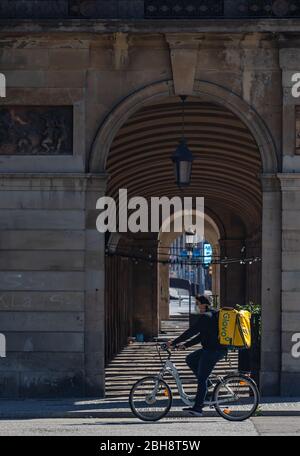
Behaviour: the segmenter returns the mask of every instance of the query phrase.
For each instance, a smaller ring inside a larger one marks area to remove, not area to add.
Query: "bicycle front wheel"
[[[219,383],[215,386],[214,395],[215,408],[218,414],[229,421],[242,421],[251,417],[255,412],[259,403],[259,392],[256,383],[249,377],[237,374],[227,376]]]
[[[163,380],[153,376],[149,376],[141,379],[134,384],[131,390],[129,398],[129,402],[131,409],[135,416],[144,421],[157,421],[164,417],[170,410],[172,403],[172,394],[169,385]]]

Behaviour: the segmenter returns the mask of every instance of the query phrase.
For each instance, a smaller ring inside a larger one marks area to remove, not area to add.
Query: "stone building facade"
[[[300,122],[299,99],[292,94],[293,75],[300,72],[300,12],[296,1],[273,1],[263,2],[239,1],[191,2],[187,11],[185,1],[171,2],[179,8],[170,10],[170,2],[140,1],[18,1],[0,2],[0,71],[6,78],[6,97],[0,98],[0,330],[7,338],[7,358],[0,358],[0,395],[18,397],[60,395],[104,396],[105,392],[105,356],[110,359],[138,327],[151,336],[157,334],[160,319],[167,317],[166,298],[161,279],[167,273],[153,264],[133,264],[127,259],[105,258],[106,237],[96,230],[96,201],[101,195],[115,195],[119,186],[128,187],[131,195],[154,196],[176,194],[169,157],[178,139],[180,108],[179,95],[188,95],[187,133],[197,156],[192,184],[187,194],[204,196],[207,201],[207,230],[223,255],[237,256],[244,244],[261,255],[262,264],[251,269],[235,267],[220,272],[221,301],[232,304],[253,299],[262,304],[261,387],[263,394],[300,395],[300,360],[292,356],[292,336],[300,330],[300,165],[299,146]],[[159,236],[137,236],[119,238],[117,243],[154,252],[161,246]]]

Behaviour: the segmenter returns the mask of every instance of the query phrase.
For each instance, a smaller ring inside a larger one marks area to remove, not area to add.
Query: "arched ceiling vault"
[[[185,134],[188,144],[195,158],[191,184],[182,194],[176,187],[171,157],[178,144],[181,134],[182,116],[181,103],[178,97],[171,97],[143,108],[130,118],[120,129],[113,142],[107,162],[108,184],[108,194],[117,199],[119,188],[128,188],[128,197],[141,196],[148,198],[155,196],[204,196],[205,205],[215,213],[219,210],[228,211],[237,215],[242,219],[249,233],[258,228],[261,222],[261,190],[259,176],[261,172],[261,160],[259,151],[255,141],[249,130],[235,115],[222,106],[212,103],[202,102],[197,98],[189,97],[186,102],[185,113]]]

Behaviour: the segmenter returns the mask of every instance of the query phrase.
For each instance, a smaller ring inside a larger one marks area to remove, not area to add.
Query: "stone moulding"
[[[279,181],[280,179],[281,187],[282,191],[299,191],[300,189],[300,173],[279,173],[278,176]]]
[[[1,0],[0,18],[39,19],[71,19],[75,18],[86,19],[155,19],[192,19],[196,20],[210,18],[289,18],[300,17],[300,6],[296,0],[191,0],[187,2],[183,0],[95,0],[25,0]]]
[[[89,191],[90,188],[93,191],[101,191],[105,190],[107,177],[105,174],[83,173],[0,173],[0,190],[34,190],[40,191],[41,190],[62,191],[60,190],[69,191]]]

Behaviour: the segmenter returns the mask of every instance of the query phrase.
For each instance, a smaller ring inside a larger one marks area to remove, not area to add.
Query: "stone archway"
[[[281,355],[280,336],[281,332],[280,321],[280,292],[281,270],[281,226],[280,191],[277,181],[276,174],[279,168],[276,149],[272,136],[261,117],[242,98],[218,85],[202,81],[196,81],[193,96],[198,97],[202,102],[215,103],[225,108],[242,121],[252,135],[259,150],[262,166],[262,227],[261,231],[262,245],[262,289],[261,296],[263,317],[262,358],[261,384],[263,393],[268,394],[275,394],[279,393],[280,377],[280,359]],[[108,156],[114,139],[127,120],[145,106],[174,95],[173,85],[172,81],[162,81],[147,87],[130,95],[109,114],[100,128],[93,144],[89,165],[89,171],[95,173],[105,171]],[[251,207],[247,207],[246,197],[242,197],[234,202],[234,209],[249,210],[248,221],[251,221]],[[238,242],[235,246],[227,244],[226,249],[232,249],[240,248]],[[224,190],[228,196],[231,191],[230,187]],[[223,196],[221,191],[219,195],[221,201]]]
[[[111,145],[117,133],[121,127],[131,116],[145,105],[166,97],[174,95],[173,81],[169,80],[155,83],[137,91],[131,94],[113,109],[105,119],[98,131],[94,140],[89,161],[89,172],[99,173],[104,172],[107,159]],[[218,85],[205,81],[195,81],[193,96],[200,97],[205,101],[216,102],[222,105],[234,113],[237,117],[241,119],[249,129],[255,139],[260,151],[264,174],[270,174],[277,173],[279,169],[276,147],[272,135],[263,120],[251,106],[239,96],[233,92]]]

